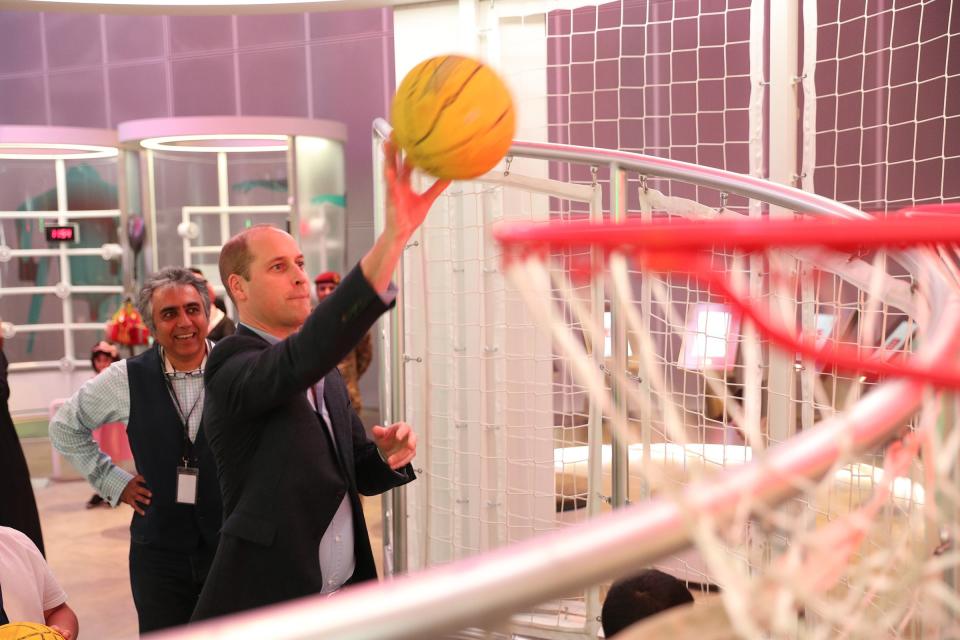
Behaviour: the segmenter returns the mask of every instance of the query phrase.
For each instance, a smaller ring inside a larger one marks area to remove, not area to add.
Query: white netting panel
[[[619,352],[624,377],[656,412],[612,394],[613,412],[599,416],[598,402],[501,272],[499,250],[489,239],[490,225],[503,219],[555,220],[608,216],[621,196],[627,217],[701,217],[762,215],[767,204],[691,183],[626,172],[622,193],[611,195],[611,171],[605,164],[545,162],[514,158],[506,181],[457,184],[443,199],[405,260],[408,419],[427,434],[418,464],[422,481],[410,487],[409,556],[411,569],[449,562],[589,518],[615,500],[620,481],[630,502],[678,491],[701,473],[737,465],[861,401],[879,382],[787,356],[776,373],[781,381],[771,387],[770,346],[744,323],[736,322],[722,301],[688,276],[653,277],[635,270],[628,273],[631,295],[617,303],[610,284],[568,278],[591,252],[551,254],[545,296],[553,302],[565,327],[587,350],[611,392]],[[522,120],[517,137],[646,153],[764,177],[767,170],[765,140],[767,47],[763,2],[620,2],[525,13],[520,3],[498,2],[483,31],[486,51],[517,90],[520,112],[543,111],[543,119]],[[799,104],[806,109],[798,185],[862,209],[956,199],[959,104],[954,99],[957,13],[948,2],[887,2],[859,8],[804,2],[801,23],[815,49],[797,78]],[[775,308],[783,303],[796,328],[847,344],[885,345],[892,351],[913,351],[919,322],[911,295],[918,275],[890,256],[871,254],[855,257],[791,251],[762,258],[717,252],[714,265]],[[762,520],[729,532],[731,567],[696,552],[664,559],[658,565],[694,583],[716,584],[769,568],[771,557],[790,548],[789,523],[811,531],[852,511],[878,489],[883,449],[839,464],[825,482]],[[541,633],[594,633],[602,586],[549,603],[521,617]],[[917,465],[907,466],[893,506],[881,512],[887,532],[914,531],[919,548],[928,553],[940,533],[917,523],[923,508],[909,482],[922,479]],[[662,412],[662,389],[652,389],[639,357],[647,344],[656,352],[655,369],[675,403],[678,422],[671,428]],[[612,425],[620,414],[628,431],[626,480],[613,474]],[[838,613],[812,596],[810,620],[827,630]],[[607,338],[594,340],[573,306],[588,308],[591,324],[608,327]],[[640,309],[640,331],[613,327],[624,323],[624,303]],[[853,619],[887,622],[877,601],[859,610]],[[518,55],[510,48],[518,34],[542,57]],[[842,582],[847,593],[869,584],[847,575]],[[857,558],[883,542],[866,541]],[[564,280],[575,303],[563,298]]]
[[[816,54],[811,57],[805,95],[814,110],[804,134],[813,145],[806,160],[804,188],[865,210],[890,210],[914,204],[948,202],[960,198],[960,53],[956,39],[960,33],[960,11],[951,0],[924,2],[892,0],[870,3],[817,2],[803,24],[815,36]]]

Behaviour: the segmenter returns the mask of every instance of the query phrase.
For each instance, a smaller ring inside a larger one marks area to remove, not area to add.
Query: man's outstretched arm
[[[385,166],[385,176],[387,183],[387,196],[385,228],[366,255],[359,261],[362,272],[377,293],[385,293],[408,240],[424,220],[428,211],[441,192],[450,184],[450,180],[437,180],[422,194],[413,191],[410,184],[412,168],[405,160],[401,160],[399,153],[392,140],[384,144]]]

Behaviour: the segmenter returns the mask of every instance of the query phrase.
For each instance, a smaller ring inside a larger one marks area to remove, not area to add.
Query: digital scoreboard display
[[[51,225],[45,226],[45,234],[47,242],[77,242],[78,238],[78,233],[77,226],[72,223],[67,225]]]

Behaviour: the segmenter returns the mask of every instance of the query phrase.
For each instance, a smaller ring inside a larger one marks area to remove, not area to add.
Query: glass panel
[[[147,231],[156,233],[159,255],[154,257],[157,267],[184,264],[182,239],[177,232],[177,227],[182,221],[182,206],[209,206],[218,204],[217,188],[216,154],[190,153],[154,153],[157,228]]]
[[[21,160],[0,160],[0,210],[10,211],[17,210],[57,210],[55,189],[56,181],[53,161]]]
[[[4,321],[12,322],[19,327],[28,324],[38,324],[59,323],[63,321],[63,301],[52,294],[34,294],[32,295],[3,295],[0,299],[2,305],[0,314]]]
[[[86,293],[78,294],[71,294],[71,303],[73,315],[73,321],[77,323],[100,322],[106,323],[120,307],[121,298],[120,294],[102,294]]]
[[[199,232],[197,238],[191,242],[191,246],[221,246],[226,239],[221,239],[220,222],[220,213],[212,214],[192,215],[190,220],[197,225]],[[191,261],[195,262],[199,256],[195,253]]]
[[[328,270],[345,271],[345,213],[346,209],[344,152],[342,144],[322,138],[298,137],[296,143],[298,202],[301,214],[301,237],[308,273],[317,273]]]
[[[74,357],[81,360],[89,360],[92,348],[99,342],[105,339],[104,330],[72,329],[74,345]],[[121,351],[121,357],[124,355],[123,350],[127,347],[118,347]]]
[[[83,248],[90,247],[98,248],[107,243],[119,243],[118,228],[120,218],[107,217],[103,218],[79,219],[71,222],[78,225],[78,242],[67,247]]]
[[[249,227],[260,224],[267,224],[275,226],[289,232],[288,218],[286,214],[276,213],[278,214],[235,214],[230,217],[230,232],[231,236]]]
[[[46,332],[30,332],[20,329],[14,337],[5,341],[4,351],[11,363],[15,363],[39,361],[58,360],[64,356],[64,340],[62,331]]]
[[[230,187],[229,202],[231,206],[246,205],[287,205],[288,190],[286,153],[278,152],[276,153],[250,153],[228,154],[228,178]]]
[[[124,153],[125,163],[124,167],[127,187],[125,207],[130,215],[143,215],[142,207],[140,165],[140,152],[129,150]]]
[[[60,282],[60,258],[56,256],[42,256],[35,257],[14,258],[5,263],[0,263],[0,287],[5,288],[44,286],[52,286]],[[6,308],[6,301],[3,307]]]
[[[65,161],[67,190],[67,208],[74,211],[118,209],[117,174],[117,161],[115,157],[105,159]]]
[[[71,256],[69,260],[72,285],[100,286],[122,285],[121,264],[119,260],[104,261],[101,256]]]
[[[44,229],[45,224],[57,224],[57,217],[38,219],[20,219],[16,220],[6,219],[0,220],[0,244],[16,249],[35,249],[50,248],[56,246],[48,243],[45,238]]]

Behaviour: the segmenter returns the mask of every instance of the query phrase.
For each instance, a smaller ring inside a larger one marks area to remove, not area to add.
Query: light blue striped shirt
[[[332,593],[340,589],[353,574],[355,569],[353,517],[348,495],[345,495],[321,539],[319,546],[319,561],[324,581],[321,593]],[[329,415],[323,396],[324,381],[321,377],[314,387],[320,406],[315,406],[313,394],[309,389],[306,393],[308,400],[322,420],[324,427],[329,431],[332,442],[336,442]],[[282,339],[241,322],[240,324],[259,335],[270,344],[278,344]]]
[[[128,423],[130,414],[130,396],[126,360],[119,360],[87,382],[59,408],[49,425],[49,433],[53,447],[78,470],[104,499],[114,506],[118,504],[123,491],[133,476],[113,462],[109,455],[103,452],[93,437],[93,431],[105,424],[116,422]],[[197,404],[189,418],[189,436],[192,441],[196,438],[202,417],[204,397],[203,377],[199,376],[172,377],[171,384],[185,413]],[[166,373],[175,371],[160,349]],[[206,355],[200,367],[202,371],[206,363]],[[207,341],[207,353],[213,344]]]

